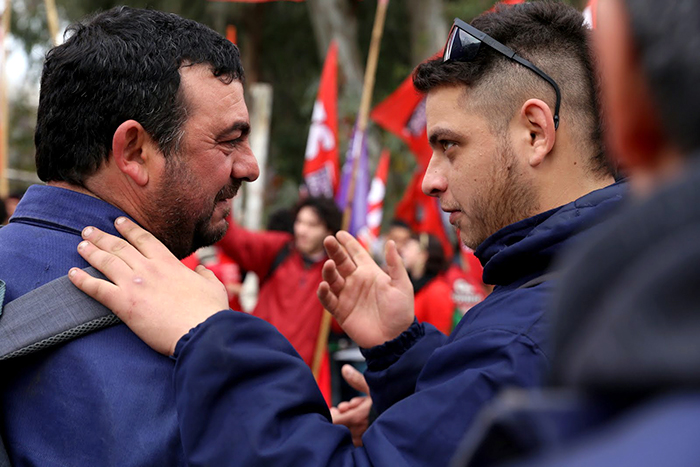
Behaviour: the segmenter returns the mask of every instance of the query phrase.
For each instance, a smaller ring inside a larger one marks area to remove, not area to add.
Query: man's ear
[[[536,167],[543,163],[546,157],[551,151],[554,145],[556,137],[556,131],[554,125],[553,113],[548,105],[543,101],[539,99],[529,99],[522,106],[517,120],[520,137],[519,140],[522,144],[527,155],[527,163],[532,167]]]
[[[142,186],[146,185],[149,180],[149,166],[148,162],[155,156],[156,146],[141,124],[133,120],[127,120],[118,127],[114,134],[112,144],[112,151],[115,163],[121,172],[133,180],[137,185]]]

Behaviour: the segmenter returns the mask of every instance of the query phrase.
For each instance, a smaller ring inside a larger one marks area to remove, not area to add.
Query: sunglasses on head
[[[530,62],[516,54],[513,50],[499,42],[465,22],[456,18],[450,31],[443,55],[443,64],[452,61],[468,62],[474,60],[478,53],[482,44],[485,44],[508,58],[531,70],[545,80],[554,88],[556,95],[556,100],[554,114],[553,118],[555,129],[558,129],[559,119],[559,112],[561,100],[561,95],[560,90],[556,82],[549,76]]]

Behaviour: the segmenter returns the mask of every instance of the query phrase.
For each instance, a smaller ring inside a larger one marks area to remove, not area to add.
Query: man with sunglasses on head
[[[307,368],[288,343],[259,319],[223,310],[227,302],[195,293],[200,288],[216,291],[219,286],[178,267],[171,260],[155,261],[164,254],[155,241],[146,238],[127,220],[117,228],[149,258],[137,261],[138,251],[96,230],[87,235],[81,254],[116,282],[115,288],[75,270],[73,283],[114,310],[146,343],[176,359],[174,381],[183,444],[191,462],[197,465],[426,465],[446,465],[481,407],[505,387],[535,387],[542,384],[549,365],[545,305],[553,285],[547,273],[554,254],[617,204],[625,188],[615,182],[602,154],[595,79],[589,55],[588,33],[580,13],[564,4],[549,2],[534,2],[485,13],[469,25],[456,20],[442,58],[419,65],[414,75],[415,86],[427,95],[427,131],[434,151],[423,182],[424,192],[436,196],[467,244],[484,263],[484,281],[496,285],[492,294],[470,311],[449,337],[414,319],[412,287],[392,241],[387,246],[388,274],[383,272],[349,234],[341,232],[324,240],[330,259],[325,265],[318,298],[363,350],[369,366],[366,375],[378,417],[363,436],[363,447],[354,449],[348,429],[330,424],[328,412]],[[136,272],[143,279],[136,288],[130,272],[120,278],[116,269]],[[168,281],[148,280],[154,270]],[[173,297],[173,283],[183,284],[177,297]],[[129,255],[128,266],[118,260],[120,255]]]

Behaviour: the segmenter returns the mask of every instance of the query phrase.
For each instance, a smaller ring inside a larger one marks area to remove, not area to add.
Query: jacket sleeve
[[[181,339],[176,347],[174,381],[177,411],[181,429],[181,440],[189,465],[194,466],[333,466],[371,466],[366,451],[354,448],[349,432],[345,427],[332,424],[327,406],[308,367],[288,342],[268,323],[251,315],[227,310],[214,315]]]
[[[365,377],[370,388],[374,409],[380,414],[397,402],[414,393],[417,380],[427,360],[434,351],[446,342],[447,337],[429,324],[420,323],[415,318],[413,324],[403,333],[395,339],[370,349],[361,349],[367,363],[367,369]]]
[[[228,216],[229,227],[223,239],[217,243],[224,253],[236,262],[242,269],[254,272],[262,281],[266,276],[276,256],[282,247],[293,239],[293,235],[283,232],[264,231],[254,232],[244,229],[233,220],[232,216]]]
[[[413,395],[394,404],[381,415],[365,434],[363,448],[354,448],[346,427],[332,425],[327,408],[308,368],[284,338],[268,323],[246,314],[224,311],[213,316],[182,338],[176,348],[174,382],[182,442],[189,465],[233,465],[357,466],[446,465],[477,411],[500,387],[509,385],[528,386],[534,383],[521,375],[539,375],[541,362],[536,350],[516,335],[501,331],[485,331],[468,339],[456,341],[435,351],[422,372]]]

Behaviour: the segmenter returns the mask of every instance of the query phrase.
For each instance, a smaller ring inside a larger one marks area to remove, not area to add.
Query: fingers
[[[331,290],[335,295],[339,295],[343,288],[345,283],[345,279],[338,272],[335,262],[332,260],[327,260],[324,264],[322,268],[322,276],[323,280],[329,284]]]
[[[135,267],[144,256],[126,241],[120,238],[102,231],[92,226],[88,226],[82,230],[82,237],[103,252],[109,255],[113,255],[119,258],[125,263],[131,267]]]
[[[94,228],[95,232],[89,234],[90,240],[82,241],[77,248],[80,255],[92,266],[100,271],[113,282],[117,283],[117,278],[133,277],[133,270],[118,254],[102,249],[90,241],[100,236],[99,234],[108,235]],[[122,240],[118,239],[124,245],[120,245],[123,249],[130,248],[134,254],[140,254]],[[105,246],[105,240],[104,238],[101,245]],[[108,243],[114,246],[110,239]],[[113,240],[117,237],[110,236]]]
[[[172,259],[176,260],[175,256],[157,239],[149,232],[142,228],[132,221],[125,217],[118,217],[115,222],[115,226],[119,233],[145,257],[150,258]]]
[[[398,252],[395,242],[390,240],[385,244],[385,254],[388,273],[392,280],[392,284],[401,283],[411,283],[402,260]]]
[[[336,237],[329,236],[324,239],[324,247],[328,255],[329,259],[333,260],[339,273],[344,277],[347,277],[355,271],[357,267],[346,251],[341,245]],[[337,233],[339,234],[343,231]]]
[[[338,404],[337,409],[340,413],[344,413],[357,407],[361,405],[366,400],[368,396],[359,396],[351,399],[349,401],[345,401]]]
[[[336,317],[337,320],[339,318],[334,314],[336,313],[339,301],[337,296],[331,292],[329,284],[324,281],[319,284],[317,291],[317,295],[323,307]]]
[[[213,281],[220,282],[219,280],[214,273],[214,272],[204,266],[200,264],[196,266],[195,271],[196,272],[201,276],[210,281]]]
[[[351,365],[347,364],[342,367],[341,373],[343,377],[352,388],[365,394],[369,394],[369,388],[365,378],[363,374]]]
[[[376,264],[367,251],[351,234],[345,231],[339,231],[336,235],[336,237],[342,247],[344,247],[349,255],[352,261],[358,266],[369,264]]]
[[[82,269],[76,268],[72,268],[68,274],[69,278],[74,285],[89,296],[104,304],[106,307],[112,309],[119,317],[119,311],[116,306],[119,290],[117,286],[107,281],[93,277]]]

